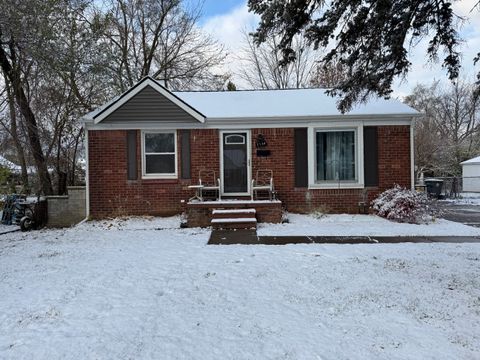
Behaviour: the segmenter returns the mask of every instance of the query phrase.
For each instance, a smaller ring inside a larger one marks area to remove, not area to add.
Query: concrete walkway
[[[446,202],[442,202],[441,206],[443,213],[441,217],[447,220],[458,222],[471,226],[480,227],[480,205],[458,204]]]
[[[251,245],[271,245],[304,244],[312,243],[321,244],[368,244],[391,243],[480,243],[480,237],[452,236],[433,236],[429,237],[425,236],[375,236],[369,237],[361,236],[357,237],[353,236],[258,236],[255,230],[213,230],[208,243],[210,245],[232,245],[236,244]]]

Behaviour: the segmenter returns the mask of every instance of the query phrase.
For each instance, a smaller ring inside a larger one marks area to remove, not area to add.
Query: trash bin
[[[426,179],[425,182],[427,193],[429,196],[437,198],[437,199],[440,198],[442,191],[444,181],[441,179]]]

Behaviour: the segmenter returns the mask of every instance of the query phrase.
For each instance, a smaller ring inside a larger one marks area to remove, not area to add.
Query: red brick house
[[[198,213],[209,217],[213,208],[238,207],[242,200],[250,200],[251,182],[258,170],[270,169],[273,173],[278,208],[282,207],[292,212],[308,212],[321,207],[333,212],[358,212],[361,199],[371,199],[379,192],[396,184],[411,188],[413,181],[413,149],[412,122],[420,114],[400,101],[379,99],[358,106],[348,114],[340,114],[336,108],[336,100],[328,96],[320,89],[214,92],[171,92],[154,79],[147,77],[120,96],[84,117],[88,165],[87,178],[87,212],[93,219],[122,215],[170,215],[180,213],[189,207],[188,200],[194,192],[189,186],[198,184],[200,169],[214,170],[218,174],[223,202],[215,204],[206,203]],[[275,221],[265,212],[258,220]],[[252,207],[251,203],[239,207]],[[191,221],[196,224],[203,221]]]

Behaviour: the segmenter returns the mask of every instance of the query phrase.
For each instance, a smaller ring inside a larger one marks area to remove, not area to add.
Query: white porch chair
[[[199,170],[199,184],[204,186],[200,190],[201,197],[203,200],[203,192],[207,191],[211,191],[215,192],[217,196],[217,200],[221,200],[220,185],[221,187],[220,178],[216,177],[216,172],[213,170]]]
[[[252,202],[256,196],[258,199],[258,191],[264,191],[268,192],[270,201],[273,200],[274,189],[273,174],[273,170],[257,170],[255,179],[252,180],[251,194],[251,198]]]

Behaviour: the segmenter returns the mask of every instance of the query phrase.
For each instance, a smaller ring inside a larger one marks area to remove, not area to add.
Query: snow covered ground
[[[374,215],[358,215],[338,214],[324,215],[318,218],[311,215],[292,214],[288,214],[288,223],[280,224],[258,224],[258,235],[267,236],[284,236],[288,235],[297,236],[307,235],[312,236],[480,236],[480,228],[464,225],[463,224],[442,219],[436,219],[433,223],[417,225],[416,224],[398,223],[384,219]]]
[[[13,225],[6,225],[0,224],[0,235],[4,233],[5,233],[20,229],[18,228],[20,227]]]
[[[455,199],[451,199],[441,200],[443,202],[454,203],[452,204],[459,205],[480,205],[480,193],[463,192],[462,194],[461,192],[459,197]]]
[[[85,223],[71,229],[6,234],[0,237],[0,359],[360,359],[480,359],[480,244],[416,244],[241,246],[206,246],[210,231],[199,229],[178,229],[180,218],[138,219]]]

